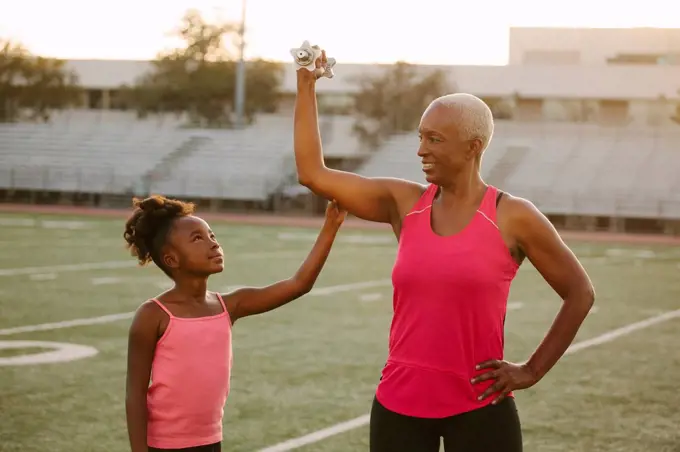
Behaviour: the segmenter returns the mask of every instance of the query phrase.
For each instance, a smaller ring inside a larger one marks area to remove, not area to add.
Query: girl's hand
[[[325,213],[326,223],[338,227],[343,223],[346,217],[347,211],[341,208],[335,200],[328,203],[328,205]]]

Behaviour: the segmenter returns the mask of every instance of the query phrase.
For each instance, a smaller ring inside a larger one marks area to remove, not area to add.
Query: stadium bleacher
[[[603,216],[621,216],[655,218],[680,218],[680,127],[671,126],[654,128],[641,126],[609,127],[590,124],[560,123],[526,123],[497,121],[494,137],[483,158],[482,175],[487,181],[516,195],[529,198],[543,211],[552,214],[573,214]],[[396,176],[419,182],[425,182],[415,154],[418,144],[416,134],[394,137],[357,172],[367,176]]]
[[[151,117],[140,121],[131,113],[108,111],[72,111],[58,114],[50,124],[0,124],[0,188],[122,194],[149,191],[175,196],[263,201],[279,191],[288,190],[292,167],[292,117],[284,115],[260,115],[254,125],[241,130],[190,129],[181,127],[182,119],[173,116]],[[680,219],[680,127],[670,125],[655,127],[635,125],[613,127],[593,124],[497,121],[494,137],[483,158],[482,173],[486,180],[514,194],[531,199],[547,213]],[[414,133],[391,137],[376,151],[372,152],[357,172],[367,176],[389,176],[424,182],[417,155],[418,138]],[[321,119],[326,156],[358,155],[361,151],[359,143],[352,133],[352,118],[347,115]]]
[[[5,188],[75,192],[121,193],[150,191],[177,196],[264,201],[279,188],[291,171],[292,144],[292,120],[289,116],[260,115],[255,124],[242,130],[222,130],[181,128],[182,119],[169,115],[139,120],[133,114],[113,111],[87,112],[74,111],[56,115],[49,124],[0,124],[0,187]],[[351,137],[352,120],[348,117],[335,116],[321,119],[328,155],[349,155],[357,150],[356,138]]]
[[[154,166],[170,150],[187,139],[190,132],[177,128],[178,121],[171,117],[157,118],[139,121],[132,115],[116,112],[103,112],[97,113],[75,111],[56,115],[52,122],[44,124],[25,123],[0,125],[0,185],[7,188],[112,193],[123,192]]]

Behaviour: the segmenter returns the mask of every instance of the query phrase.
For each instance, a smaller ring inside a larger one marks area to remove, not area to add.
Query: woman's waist
[[[470,352],[465,351],[461,352],[450,351],[449,353],[432,353],[427,351],[415,352],[407,351],[397,348],[390,348],[386,362],[389,365],[411,369],[450,374],[467,377],[475,373],[475,367],[481,362],[494,359],[503,359],[504,355],[503,348],[499,347],[497,348],[486,348]]]
[[[467,373],[473,370],[478,363],[489,359],[501,359],[504,351],[504,339],[502,334],[488,333],[478,335],[466,334],[459,330],[457,334],[421,334],[415,333],[391,334],[388,353],[388,361],[396,364],[444,372]]]
[[[474,374],[474,369],[463,369],[459,372],[428,368],[418,363],[388,360],[382,371],[380,381],[377,388],[377,395],[381,402],[389,409],[410,416],[429,418],[446,417],[481,407],[490,401],[479,401],[478,397],[488,388],[492,381],[487,381],[477,384],[472,384],[471,379]]]

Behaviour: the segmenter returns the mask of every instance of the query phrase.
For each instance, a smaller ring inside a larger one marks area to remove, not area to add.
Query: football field
[[[155,267],[139,268],[123,246],[123,218],[15,213],[0,215],[0,452],[112,452],[129,450],[125,422],[124,397],[127,333],[132,313],[141,302],[169,287],[171,282]],[[239,321],[234,327],[234,363],[231,394],[225,408],[223,451],[302,451],[351,452],[368,450],[368,410],[385,359],[391,311],[390,272],[396,250],[395,238],[382,230],[342,229],[330,258],[312,293],[276,311]],[[535,387],[517,393],[526,451],[554,452],[603,451],[642,452],[680,452],[680,246],[569,241],[595,283],[597,301],[568,355]],[[224,292],[243,285],[264,285],[292,275],[309,251],[318,231],[299,227],[239,225],[211,222],[225,250],[225,272],[211,278],[210,289]],[[528,261],[524,263],[512,287],[506,330],[506,358],[524,360],[543,338],[561,302]]]

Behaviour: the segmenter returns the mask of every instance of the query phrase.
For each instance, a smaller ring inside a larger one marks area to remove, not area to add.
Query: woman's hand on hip
[[[496,380],[479,396],[478,400],[483,400],[495,393],[498,393],[497,397],[493,400],[492,404],[496,404],[503,400],[510,392],[528,388],[536,384],[538,380],[529,367],[524,364],[517,364],[501,360],[491,360],[480,363],[476,367],[477,370],[488,369],[487,371],[471,379],[471,383],[474,384],[489,380]]]

